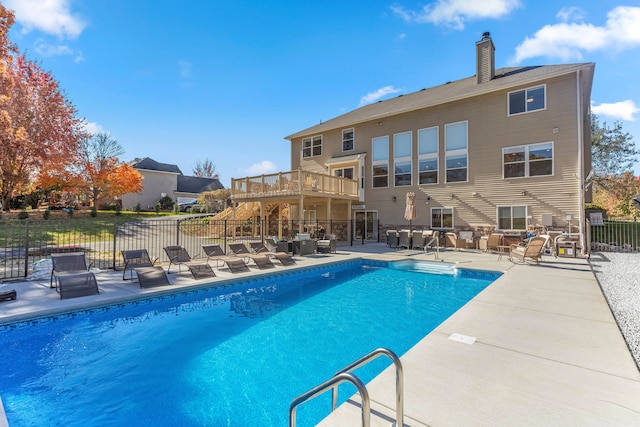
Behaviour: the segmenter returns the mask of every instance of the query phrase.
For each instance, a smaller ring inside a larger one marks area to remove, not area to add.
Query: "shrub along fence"
[[[130,221],[123,224],[86,218],[75,218],[67,220],[0,220],[0,281],[28,278],[38,263],[49,259],[52,253],[81,251],[86,253],[88,263],[101,270],[113,269],[117,270],[123,267],[121,250],[138,249],[147,249],[152,259],[157,258],[159,262],[169,262],[163,247],[174,245],[182,245],[192,257],[204,257],[202,244],[219,244],[226,250],[228,241],[256,241],[272,235],[290,239],[294,238],[299,230],[313,238],[321,237],[325,234],[332,234],[342,241],[352,242],[349,233],[350,227],[358,227],[357,223],[350,224],[346,222],[308,223],[293,221],[238,221],[228,220],[214,221],[211,216],[192,217],[166,217]]]

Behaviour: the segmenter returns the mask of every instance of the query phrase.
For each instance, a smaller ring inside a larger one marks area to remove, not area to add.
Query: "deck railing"
[[[346,198],[358,199],[358,184],[355,180],[324,174],[306,171],[299,169],[297,170],[242,178],[232,179],[231,192],[231,199],[236,200],[263,197],[273,197],[294,196],[307,193],[317,193]]]

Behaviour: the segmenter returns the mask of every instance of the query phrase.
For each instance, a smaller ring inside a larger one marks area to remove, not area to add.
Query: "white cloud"
[[[556,17],[563,22],[576,21],[582,20],[585,18],[586,14],[584,10],[578,7],[572,6],[574,7],[566,7],[562,9],[557,13]]]
[[[607,116],[615,119],[619,119],[627,121],[635,121],[636,119],[634,115],[640,112],[640,108],[635,104],[633,100],[626,100],[621,102],[611,103],[603,103],[596,106],[592,101],[592,105],[591,109],[594,114],[599,115]]]
[[[277,171],[277,166],[272,162],[268,160],[261,161],[263,162],[254,164],[250,166],[246,169],[240,172],[253,176],[254,175],[260,175],[270,173]]]
[[[83,30],[86,24],[80,17],[71,13],[69,9],[69,0],[4,0],[3,2],[7,8],[12,9],[15,13],[16,21],[22,26],[22,30],[25,34],[34,29],[48,34],[55,35],[61,38],[77,38]]]
[[[386,86],[369,93],[361,98],[360,102],[360,106],[373,103],[384,97],[388,95],[398,93],[403,91],[392,86]]]
[[[493,18],[499,18],[508,14],[521,5],[520,0],[438,0],[425,6],[419,12],[411,11],[406,11],[402,6],[391,6],[392,11],[407,22],[428,23],[447,26],[457,30],[463,30],[466,21]]]
[[[93,135],[97,134],[98,133],[103,133],[105,132],[103,127],[97,123],[95,122],[85,122],[85,126],[84,127],[87,132],[92,134]]]
[[[188,61],[184,60],[178,60],[179,74],[181,78],[185,79],[190,77],[192,73],[193,64]]]
[[[78,63],[83,61],[84,59],[83,53],[81,51],[77,51],[73,49],[69,46],[65,44],[50,44],[41,39],[37,39],[35,43],[35,51],[39,54],[44,57],[60,56],[64,55],[75,56],[74,62]]]
[[[619,6],[611,10],[607,15],[607,20],[605,26],[596,26],[592,24],[581,22],[570,22],[570,20],[582,20],[584,16],[578,9],[563,9],[557,15],[563,22],[552,25],[546,25],[517,47],[512,62],[516,64],[529,58],[541,56],[558,58],[563,61],[582,60],[584,52],[589,52],[601,50],[614,51],[620,51],[640,46],[640,7]]]

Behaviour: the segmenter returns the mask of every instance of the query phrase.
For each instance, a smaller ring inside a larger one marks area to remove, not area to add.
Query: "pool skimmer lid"
[[[476,341],[476,338],[470,336],[464,335],[457,333],[453,333],[448,337],[450,340],[466,344],[471,345]]]

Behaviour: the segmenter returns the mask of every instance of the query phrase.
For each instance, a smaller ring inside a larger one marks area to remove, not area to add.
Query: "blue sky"
[[[125,149],[124,161],[147,156],[160,162],[177,164],[188,176],[198,160],[210,159],[215,164],[223,184],[228,187],[232,178],[290,170],[290,144],[283,137],[376,100],[405,94],[475,74],[475,43],[485,31],[490,31],[496,48],[496,67],[587,62],[596,62],[592,110],[610,125],[618,119],[640,148],[640,1],[619,2],[606,0],[580,1],[533,0],[339,1],[309,2],[269,1],[137,0],[0,0],[5,6],[16,11],[16,22],[10,36],[23,52],[53,74],[92,132],[109,132]]]

